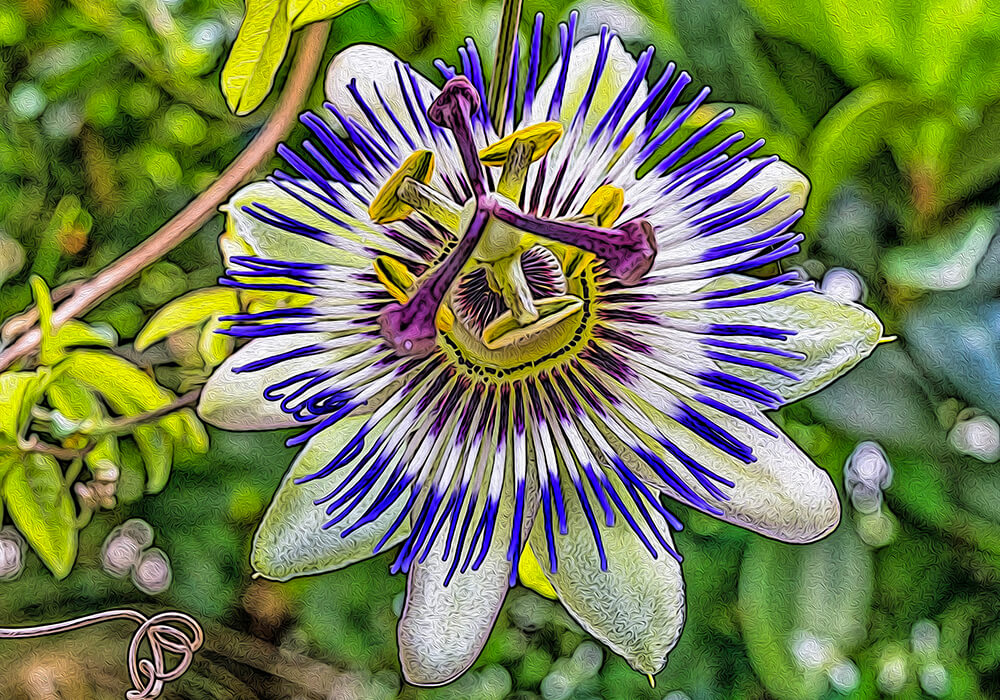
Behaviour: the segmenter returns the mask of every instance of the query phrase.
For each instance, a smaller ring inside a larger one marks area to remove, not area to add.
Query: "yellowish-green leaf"
[[[222,91],[231,110],[241,116],[250,113],[260,105],[271,90],[275,76],[288,48],[291,31],[286,0],[246,0],[246,11],[243,23],[222,71],[221,81]]]
[[[121,461],[118,444],[118,438],[113,435],[105,435],[99,439],[85,457],[85,463],[95,477],[99,479],[113,470],[118,470]]]
[[[39,394],[44,384],[45,375],[34,372],[25,372],[9,372],[0,374],[0,436],[12,439],[17,437],[20,429],[28,418],[31,408],[37,400]]]
[[[135,339],[134,344],[136,350],[141,351],[172,334],[186,328],[197,326],[211,319],[213,315],[223,315],[239,312],[238,293],[233,289],[222,287],[209,287],[190,292],[173,300],[156,312]]]
[[[41,334],[39,357],[42,364],[51,365],[58,361],[59,353],[53,343],[52,319],[53,313],[53,305],[48,287],[42,278],[36,275],[30,278],[29,282],[39,317],[39,327]]]
[[[64,377],[58,377],[47,386],[46,397],[50,406],[72,421],[80,422],[89,419],[100,420],[103,413],[100,402],[93,390],[79,383]]]
[[[168,433],[157,425],[141,425],[134,430],[133,437],[145,464],[146,476],[146,490],[150,493],[159,492],[166,484],[169,477],[173,455],[173,444]]]
[[[59,361],[67,348],[79,346],[95,346],[110,347],[118,341],[116,335],[110,327],[96,327],[77,320],[69,320],[57,329],[53,329],[53,304],[48,287],[41,277],[34,276],[29,280],[39,317],[39,326],[42,335],[39,352],[39,359],[43,365],[53,365]]]
[[[332,18],[361,3],[364,0],[288,0],[288,17],[293,31],[314,22]]]
[[[110,326],[95,326],[76,320],[70,320],[61,326],[53,335],[53,340],[59,352],[69,347],[90,346],[113,347],[117,340],[115,332]]]
[[[174,397],[172,393],[159,386],[155,380],[130,362],[114,355],[92,350],[78,350],[68,356],[55,367],[58,376],[63,376],[81,383],[99,393],[110,408],[121,415],[131,416],[161,408],[169,403]]]
[[[43,562],[57,578],[63,578],[69,574],[76,556],[77,546],[77,536],[75,508],[59,466],[55,459],[49,455],[30,453],[10,466],[3,483],[3,499],[13,522]]]
[[[181,445],[194,452],[199,453],[207,452],[209,445],[209,438],[202,423],[192,409],[183,409],[164,417],[161,421],[162,427],[173,437],[176,444]]]

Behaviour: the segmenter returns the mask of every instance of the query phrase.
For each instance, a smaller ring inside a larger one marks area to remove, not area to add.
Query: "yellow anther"
[[[592,253],[572,247],[566,247],[561,255],[564,274],[567,279],[571,279],[582,274],[585,269],[594,261],[595,257]]]
[[[398,196],[398,190],[407,178],[411,178],[416,181],[425,185],[430,182],[434,168],[434,154],[428,150],[419,150],[410,155],[397,170],[388,179],[372,201],[368,209],[369,217],[376,223],[388,223],[404,219],[414,211],[413,207]]]
[[[518,577],[521,584],[543,596],[552,599],[557,599],[557,594],[544,572],[541,565],[531,549],[530,544],[526,544],[518,561]]]
[[[521,325],[509,310],[487,325],[482,334],[482,341],[486,348],[496,350],[513,344],[547,329],[580,311],[583,306],[582,299],[574,296],[561,296],[535,301],[535,307],[539,315],[537,320]]]
[[[889,336],[884,336],[880,338],[877,342],[877,344],[883,344],[890,343],[895,341],[899,338],[893,334]]]
[[[479,152],[479,158],[485,165],[496,167],[504,165],[515,142],[520,141],[528,143],[532,148],[530,161],[534,162],[543,156],[556,143],[563,133],[563,126],[558,122],[546,122],[526,127],[514,132]]]
[[[580,218],[591,220],[599,227],[611,227],[624,209],[624,192],[622,188],[611,185],[602,185],[588,199],[583,206],[580,213]]]
[[[648,680],[651,687],[651,688],[655,689],[656,685],[654,676],[651,674],[646,674]]]
[[[415,288],[416,279],[410,271],[398,261],[391,257],[383,255],[376,258],[373,265],[377,277],[392,297],[402,304],[407,302]],[[439,308],[435,323],[440,331],[450,330],[454,321],[454,317],[450,309],[443,305]]]
[[[376,258],[373,264],[377,278],[394,298],[401,303],[405,303],[408,299],[408,292],[412,287],[416,278],[398,261],[388,256],[383,255]]]

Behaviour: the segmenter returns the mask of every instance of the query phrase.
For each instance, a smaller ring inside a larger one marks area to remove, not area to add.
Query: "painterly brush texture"
[[[1000,14],[986,4],[713,1],[524,3],[507,91],[490,87],[502,3],[289,0],[11,1],[0,8],[0,501],[0,628],[39,625],[107,610],[182,611],[201,623],[205,640],[186,670],[157,690],[172,698],[671,698],[991,697],[1000,692],[1000,510],[997,342]],[[42,639],[0,641],[0,697],[122,698],[130,680],[126,662],[134,624],[107,623]],[[193,235],[88,300],[77,293],[154,232],[218,179],[255,136],[262,154],[213,201],[220,214],[185,224]],[[155,644],[194,646],[186,632],[159,626]],[[156,618],[185,631],[185,617]]]

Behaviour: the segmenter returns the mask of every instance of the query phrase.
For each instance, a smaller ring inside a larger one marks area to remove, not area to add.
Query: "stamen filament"
[[[437,348],[437,327],[435,321],[440,306],[455,280],[471,257],[486,227],[489,217],[489,211],[477,207],[462,238],[446,259],[419,283],[419,288],[405,304],[392,303],[382,311],[379,320],[382,335],[399,354],[417,356],[427,356]]]
[[[457,233],[460,226],[460,210],[448,199],[432,188],[412,178],[407,177],[401,183],[396,193],[398,198],[413,208],[424,214],[451,232]]]

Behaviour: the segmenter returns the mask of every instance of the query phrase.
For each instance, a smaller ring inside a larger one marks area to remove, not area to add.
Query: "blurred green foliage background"
[[[1000,9],[985,0],[874,0],[862,3],[839,0],[589,0],[576,6],[589,33],[608,23],[633,50],[656,44],[658,66],[671,59],[714,88],[714,104],[695,113],[696,127],[730,103],[738,106],[732,123],[805,172],[813,184],[798,264],[830,292],[863,296],[899,338],[826,391],[782,411],[778,421],[841,485],[844,519],[834,536],[810,548],[779,544],[677,507],[687,529],[677,536],[688,587],[688,626],[655,688],[589,639],[555,602],[515,589],[474,671],[442,690],[419,690],[400,684],[394,634],[405,579],[388,575],[385,556],[324,576],[280,584],[250,580],[248,561],[251,534],[293,454],[279,434],[212,434],[208,455],[180,455],[164,490],[98,514],[82,532],[77,563],[69,577],[57,582],[33,554],[18,580],[0,583],[0,623],[35,624],[121,605],[179,608],[203,621],[210,641],[191,672],[168,688],[167,697],[270,698],[682,698],[1000,697],[1000,321],[1000,243],[996,238],[1000,192]],[[0,320],[29,306],[32,273],[52,286],[87,277],[141,241],[215,178],[265,120],[275,96],[249,117],[232,117],[219,90],[219,70],[243,14],[240,0],[0,0]],[[500,3],[373,0],[335,19],[328,55],[353,42],[380,42],[430,75],[434,57],[448,57],[469,33],[489,56],[500,12]],[[0,642],[0,697],[120,697],[124,689],[125,629],[114,627],[37,642]],[[213,284],[219,273],[220,216],[88,316],[131,340],[155,310],[185,291]],[[146,519],[170,562],[172,582],[156,596],[106,574],[101,545],[113,527],[133,516]],[[844,463],[861,440],[879,441],[893,472],[860,497],[856,483],[845,489]],[[568,3],[527,0],[525,12],[546,11],[550,28],[572,8]],[[183,339],[162,350],[182,365]],[[547,53],[551,61],[557,40],[551,31]],[[309,104],[322,101],[319,80]]]

